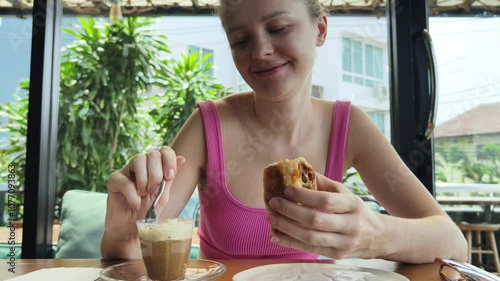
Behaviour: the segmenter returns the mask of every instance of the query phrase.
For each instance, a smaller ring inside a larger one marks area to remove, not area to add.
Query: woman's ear
[[[328,24],[328,20],[326,15],[324,15],[320,17],[317,23],[318,32],[316,46],[322,46],[326,40],[327,34]]]

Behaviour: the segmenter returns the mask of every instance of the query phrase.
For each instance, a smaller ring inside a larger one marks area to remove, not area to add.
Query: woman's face
[[[322,45],[326,36],[327,27],[326,16],[313,20],[309,16],[306,6],[302,0],[243,0],[237,1],[225,0],[225,7],[222,18],[236,67],[246,82],[257,92],[266,92],[266,94],[278,97],[298,91],[310,90],[310,77],[316,53],[316,47]]]

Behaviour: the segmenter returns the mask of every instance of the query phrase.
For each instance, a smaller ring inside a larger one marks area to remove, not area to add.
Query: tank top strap
[[[207,185],[213,187],[221,187],[225,180],[224,174],[225,170],[221,132],[219,116],[214,102],[210,100],[202,102],[198,102],[197,106],[200,110],[202,117],[204,126],[206,143],[207,157]]]
[[[351,103],[348,101],[335,101],[334,110],[330,140],[329,148],[328,161],[326,171],[326,176],[331,179],[340,182],[342,181],[344,167],[343,166],[345,156],[347,139],[351,108]]]

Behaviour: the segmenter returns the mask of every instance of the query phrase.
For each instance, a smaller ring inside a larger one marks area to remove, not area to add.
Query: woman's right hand
[[[158,150],[154,150],[144,154],[139,154],[135,156],[122,168],[109,176],[108,181],[107,218],[110,222],[122,224],[126,221],[133,224],[137,220],[144,219],[147,212],[156,198],[162,179],[166,179],[166,185],[163,193],[156,206],[156,210],[157,214],[161,214],[168,201],[171,186],[177,172],[185,162],[185,158],[181,156],[177,156],[173,149],[167,146],[163,146]]]

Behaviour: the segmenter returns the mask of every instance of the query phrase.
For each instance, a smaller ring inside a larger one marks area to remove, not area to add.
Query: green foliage
[[[500,182],[500,145],[490,144],[484,146],[483,151],[478,151],[475,153],[482,155],[488,155],[488,159],[483,161],[477,162],[479,161],[472,162],[463,151],[460,151],[456,146],[452,146],[449,153],[439,150],[436,151],[435,162],[436,180],[443,182],[464,183],[470,182],[473,183],[483,183],[496,184]]]
[[[15,170],[16,194],[16,210],[14,211],[17,217],[12,219],[21,219],[23,212],[23,197],[25,176],[27,124],[28,102],[28,96],[21,97],[18,92],[14,94],[15,101],[4,104],[0,104],[0,118],[4,119],[0,127],[0,132],[5,132],[9,133],[9,138],[3,139],[0,148],[0,175],[2,179],[7,179],[9,175],[9,165],[13,166]],[[19,92],[26,92],[29,88],[29,81],[24,81],[19,83]]]
[[[64,31],[75,36],[75,41],[63,51],[61,63],[58,130],[56,190],[56,203],[59,204],[65,191],[72,189],[96,191],[105,191],[107,178],[111,172],[123,166],[133,155],[161,145],[162,141],[168,145],[194,109],[197,102],[209,99],[214,99],[226,94],[227,90],[205,74],[211,65],[201,65],[208,57],[199,59],[198,55],[191,53],[179,60],[165,59],[169,52],[165,36],[159,35],[151,28],[153,20],[145,18],[128,18],[122,22],[112,24],[105,22],[97,22],[91,18],[86,20],[80,18],[80,25]],[[8,142],[0,153],[5,156],[0,159],[1,171],[6,171],[5,165],[15,163],[18,170],[20,190],[24,187],[28,98],[27,94],[25,98],[16,97],[16,101],[0,106],[2,116],[6,117],[7,123],[2,126],[3,130],[9,132]],[[157,96],[148,96],[153,85],[161,87],[163,93]],[[29,83],[23,82],[20,86],[28,91]],[[58,206],[56,206],[56,216],[58,216]],[[19,205],[22,211],[22,201]]]
[[[57,190],[61,196],[66,190],[75,188],[96,191],[105,191],[107,176],[118,167],[122,166],[131,155],[138,153],[155,143],[155,136],[148,136],[149,128],[148,116],[138,112],[145,94],[154,80],[155,74],[160,65],[156,63],[162,55],[168,54],[169,50],[165,43],[166,37],[156,34],[150,27],[153,21],[146,18],[128,18],[124,21],[113,24],[105,22],[97,23],[93,18],[86,20],[80,18],[80,26],[63,30],[75,36],[75,42],[67,47],[62,57],[58,137],[58,149]]]
[[[453,163],[457,162],[461,160],[466,162],[469,163],[468,157],[464,151],[458,147],[454,145],[453,145],[449,148],[449,152],[448,150],[448,146],[441,148],[437,148],[436,151],[442,156],[444,161],[447,162]]]
[[[465,159],[459,159],[455,161],[447,161],[445,157],[442,153],[435,153],[435,176],[437,181],[446,182],[463,183],[465,175],[465,171],[464,166]]]
[[[500,182],[500,145],[494,144],[488,144],[483,147],[481,151],[477,151],[477,154],[482,155],[487,155],[487,159],[477,163],[475,163],[467,167],[467,175],[471,178],[478,183],[483,183],[494,184]]]
[[[195,108],[197,103],[201,101],[218,99],[228,93],[223,85],[215,83],[215,78],[205,74],[211,69],[212,65],[203,63],[212,55],[206,55],[202,58],[199,57],[199,52],[193,52],[189,51],[187,55],[182,54],[182,58],[177,61],[171,60],[165,60],[161,63],[165,66],[159,70],[156,85],[166,90],[162,93],[151,98],[155,107],[149,112],[155,122],[159,126],[155,133],[164,136],[163,143],[167,145],[171,144],[177,133]]]
[[[24,186],[25,159],[27,127],[28,99],[28,96],[20,97],[18,93],[14,94],[15,101],[4,104],[0,104],[0,118],[5,118],[6,122],[0,129],[0,132],[7,132],[11,134],[11,137],[4,139],[1,148],[3,156],[1,157],[0,164],[0,169],[2,178],[6,178],[6,173],[8,173],[7,165],[13,165],[16,169],[16,174],[19,178],[16,179],[20,186]],[[29,88],[29,82],[25,81],[20,83],[20,89],[25,90]]]

